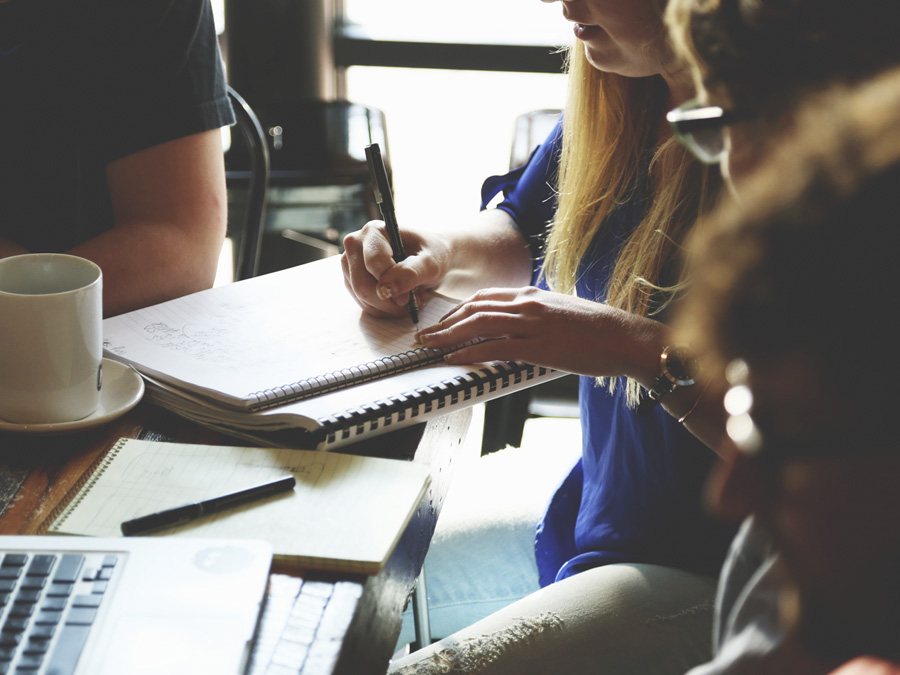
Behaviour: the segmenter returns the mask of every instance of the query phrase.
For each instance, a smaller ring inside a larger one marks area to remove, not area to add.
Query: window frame
[[[453,41],[431,41],[414,39],[403,35],[380,36],[374,37],[367,32],[365,27],[348,21],[344,9],[344,0],[320,0],[330,6],[325,9],[333,18],[332,41],[332,52],[338,92],[346,93],[344,73],[349,66],[361,66],[538,73],[557,74],[565,72],[565,50],[558,45],[527,43],[500,43]]]

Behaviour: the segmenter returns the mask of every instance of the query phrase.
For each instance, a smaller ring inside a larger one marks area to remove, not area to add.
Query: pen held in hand
[[[376,202],[379,206],[389,236],[394,262],[399,263],[406,257],[401,236],[396,218],[392,194],[380,148],[376,142],[365,147],[365,152],[373,184],[373,189]],[[418,305],[414,291],[409,291],[409,299],[406,308],[414,324],[418,324]]]
[[[225,495],[139,517],[122,523],[121,530],[124,536],[132,536],[189,522],[202,516],[220,512],[226,509],[256,501],[283,492],[292,490],[296,483],[294,476],[288,476],[271,482]]]

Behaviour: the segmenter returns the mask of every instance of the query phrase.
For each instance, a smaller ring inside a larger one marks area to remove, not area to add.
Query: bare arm
[[[437,232],[403,230],[407,260],[395,266],[382,222],[374,221],[345,239],[344,270],[346,284],[364,310],[377,316],[403,315],[409,289],[436,287],[455,298],[473,294],[438,326],[423,328],[419,335],[424,345],[439,347],[456,346],[478,337],[500,338],[451,353],[447,362],[465,364],[495,360],[519,360],[591,376],[629,376],[648,389],[659,373],[661,352],[673,339],[667,325],[588,300],[529,287],[533,267],[529,249],[506,211],[488,210],[469,225]],[[700,384],[676,390],[661,401],[664,408],[678,420],[693,408],[683,424],[711,449],[718,451],[725,431],[719,386]],[[390,289],[380,298],[379,289]]]
[[[170,141],[115,161],[106,168],[115,221],[112,229],[73,248],[68,252],[93,260],[104,272],[104,314],[109,316],[207,288],[212,285],[224,235],[227,213],[223,155],[220,130],[213,130]]]
[[[660,354],[673,339],[669,327],[659,322],[578,297],[529,287],[525,288],[496,288],[479,291],[446,315],[437,326],[425,327],[416,336],[427,347],[453,347],[480,338],[490,339],[455,351],[444,357],[448,363],[466,364],[499,360],[518,360],[593,377],[630,377],[649,390],[660,371]],[[697,403],[684,425],[711,449],[719,451],[724,431],[724,417],[719,393],[723,389],[714,382],[707,390],[704,381],[695,386],[677,389],[662,399],[662,406],[678,420]]]
[[[481,211],[471,224],[457,228],[445,234],[450,240],[451,262],[439,290],[455,297],[464,297],[481,289],[500,285],[517,287],[529,285],[532,281],[533,267],[530,250],[507,212],[497,209]]]

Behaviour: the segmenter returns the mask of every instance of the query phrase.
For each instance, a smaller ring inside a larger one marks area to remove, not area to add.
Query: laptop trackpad
[[[103,659],[103,674],[139,673],[177,675],[221,675],[234,673],[235,664],[240,664],[247,649],[246,641],[248,637],[245,624],[228,617],[195,616],[191,617],[126,616],[118,618]]]

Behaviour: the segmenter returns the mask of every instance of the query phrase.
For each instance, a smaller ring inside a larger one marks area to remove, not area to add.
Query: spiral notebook
[[[164,536],[265,539],[272,545],[275,559],[297,567],[376,575],[381,570],[416,510],[430,482],[428,466],[416,463],[339,453],[160,442],[121,438],[67,495],[40,526],[49,534],[82,535],[101,537],[120,537],[123,521],[229,493],[291,474],[297,479],[293,490],[197,519],[153,534]]]
[[[417,347],[413,336],[418,328],[435,324],[457,301],[432,293],[422,305],[418,327],[406,315],[395,319],[378,319],[363,313],[345,288],[338,258],[334,257],[198,293],[104,320],[105,356],[131,365],[146,378],[148,396],[160,405],[207,426],[263,444],[325,449],[422,421],[428,418],[561,376],[561,372],[520,363],[504,362],[471,366],[449,366],[443,361],[444,351]]]

